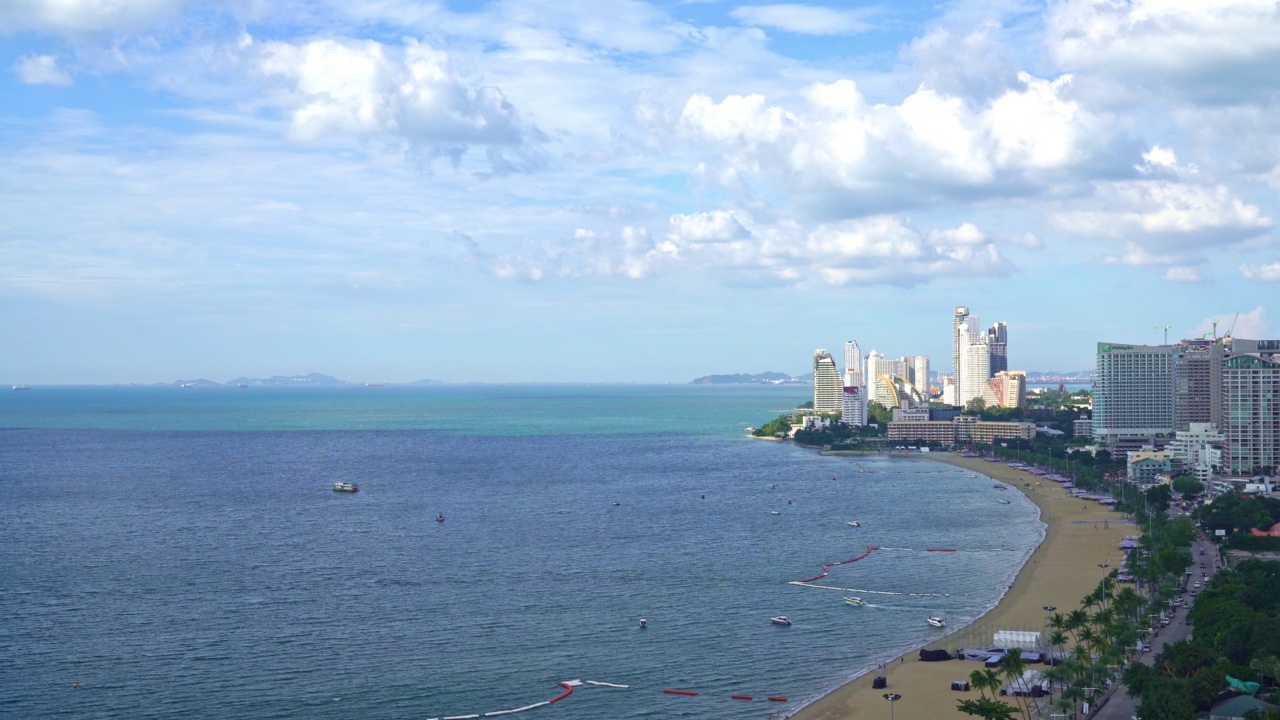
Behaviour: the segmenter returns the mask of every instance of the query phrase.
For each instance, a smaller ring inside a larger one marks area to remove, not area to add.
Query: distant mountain
[[[273,376],[269,378],[250,378],[244,377],[229,381],[226,385],[267,386],[323,386],[346,385],[346,382],[333,377],[317,373],[310,373],[306,375],[280,376]]]
[[[803,376],[797,378],[781,372],[765,372],[757,374],[721,374],[704,376],[692,380],[689,384],[800,384],[811,383],[812,374],[807,375],[808,380]]]
[[[194,380],[180,380],[174,381],[173,385],[180,387],[222,387],[222,384],[205,379],[198,379]]]

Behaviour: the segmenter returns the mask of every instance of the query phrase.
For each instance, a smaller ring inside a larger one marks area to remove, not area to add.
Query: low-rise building
[[[1145,447],[1138,450],[1132,450],[1127,453],[1127,477],[1130,482],[1149,484],[1155,482],[1157,475],[1170,473],[1172,466],[1171,459],[1173,454],[1167,450],[1158,450],[1151,447]]]
[[[1092,420],[1088,418],[1081,418],[1073,421],[1073,435],[1076,437],[1092,437]]]
[[[984,444],[993,444],[996,439],[1014,439],[1033,440],[1037,431],[1034,423],[1016,422],[985,422],[973,416],[959,416],[950,421],[910,420],[896,420],[889,423],[888,436],[889,441],[904,440],[914,440],[945,445],[970,442]]]

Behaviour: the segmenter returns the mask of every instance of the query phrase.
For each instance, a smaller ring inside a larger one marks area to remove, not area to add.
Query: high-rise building
[[[1024,406],[1025,402],[1026,380],[1026,372],[1021,370],[1009,371],[998,371],[988,381],[982,397],[987,407],[1012,408],[1019,408]]]
[[[814,411],[821,413],[837,413],[841,411],[843,399],[843,384],[840,373],[831,354],[826,349],[819,349],[814,352],[813,360],[814,388]]]
[[[863,362],[860,348],[856,341],[850,340],[845,343],[845,369],[842,399],[841,419],[844,424],[852,426],[862,426],[867,424],[867,398]]]
[[[1244,474],[1258,472],[1267,467],[1273,473],[1280,469],[1280,340],[1252,340],[1230,339],[1228,343],[1228,356],[1224,364],[1222,387],[1225,404],[1222,431],[1225,437],[1225,464],[1234,472]]]
[[[1174,427],[1174,345],[1149,346],[1098,342],[1097,347],[1097,367],[1093,393],[1093,416],[1092,431],[1095,439],[1103,444],[1140,446],[1158,435],[1172,435]]]
[[[1230,340],[1225,338],[1211,340],[1205,339],[1185,340],[1174,347],[1174,390],[1175,430],[1187,431],[1192,423],[1202,424],[1207,423],[1219,428],[1224,426],[1222,412],[1224,407],[1222,382],[1226,347]]]
[[[953,311],[952,334],[953,358],[952,375],[954,384],[959,387],[962,381],[961,368],[961,333],[962,329],[967,330],[969,325],[968,321],[970,313],[969,308],[965,306],[955,306]]]
[[[841,422],[846,425],[857,427],[867,425],[867,404],[864,389],[861,385],[850,385],[846,384],[843,389],[841,413]],[[852,375],[846,372],[846,383],[851,379]]]
[[[874,349],[867,355],[864,373],[865,377],[865,387],[867,391],[867,398],[868,402],[883,402],[877,392],[877,377],[884,372],[885,357]]]
[[[965,325],[960,328],[959,336],[960,342],[960,358],[957,403],[963,406],[976,399],[981,398],[987,382],[990,377],[990,357],[987,334],[978,330],[979,318],[971,315]]]
[[[1007,343],[1008,343],[1007,324],[1003,322],[996,322],[987,330],[990,359],[989,365],[992,376],[999,372],[1008,370]]]
[[[928,356],[919,355],[911,358],[911,371],[909,379],[912,383],[926,398],[929,396],[930,378],[930,360]]]
[[[863,375],[863,359],[859,345],[855,340],[849,340],[845,344],[844,368],[846,373],[854,372],[861,378]],[[860,379],[859,384],[863,384]]]

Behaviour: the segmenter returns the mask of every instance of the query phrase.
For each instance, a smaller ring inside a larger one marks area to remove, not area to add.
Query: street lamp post
[[[893,720],[894,716],[894,703],[902,697],[900,694],[894,693],[887,693],[882,696],[890,702],[891,714],[891,720]]]

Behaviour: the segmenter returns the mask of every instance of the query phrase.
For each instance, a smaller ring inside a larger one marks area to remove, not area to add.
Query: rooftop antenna
[[[1168,331],[1172,326],[1166,324],[1162,326],[1155,326],[1155,329],[1162,329],[1164,332],[1164,342],[1163,344],[1167,345],[1167,335]]]

